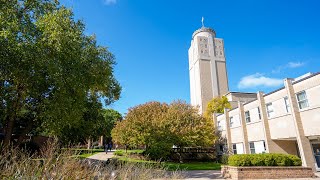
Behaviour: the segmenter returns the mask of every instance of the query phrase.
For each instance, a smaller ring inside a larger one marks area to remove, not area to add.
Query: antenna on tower
[[[201,19],[202,25],[203,28],[204,26],[204,17],[202,15],[202,21]]]

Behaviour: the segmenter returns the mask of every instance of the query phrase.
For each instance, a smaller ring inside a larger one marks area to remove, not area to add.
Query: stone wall
[[[242,167],[226,166],[222,166],[221,171],[221,173],[224,178],[239,179],[273,179],[294,178],[310,178],[315,177],[314,172],[313,174],[312,168],[304,167],[286,167],[264,166],[260,166]]]

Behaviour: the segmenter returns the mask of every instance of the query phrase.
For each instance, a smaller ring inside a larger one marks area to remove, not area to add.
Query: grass
[[[171,171],[178,170],[220,170],[221,168],[221,164],[213,162],[197,162],[179,163],[170,162],[166,162],[164,163],[166,168]]]
[[[146,160],[130,158],[125,156],[124,156],[116,158],[118,159],[118,160],[131,163],[148,164],[157,164],[161,166],[170,171],[185,170],[220,170],[221,168],[221,164],[213,162],[188,162],[184,163],[166,162],[161,162],[161,163],[156,161]]]
[[[108,179],[123,179],[138,180],[161,179],[181,179],[182,177],[179,172],[167,173],[163,168],[154,166],[146,163],[141,163],[137,164],[131,163],[132,164],[127,163],[118,165],[111,163],[107,165],[103,163],[94,163],[94,165],[88,161],[82,161],[77,158],[73,158],[75,151],[70,149],[61,151],[57,142],[57,140],[51,144],[49,144],[45,147],[37,154],[31,155],[27,152],[13,147],[8,147],[0,149],[0,179],[95,179],[99,180]],[[89,154],[84,152],[83,156],[87,156]]]

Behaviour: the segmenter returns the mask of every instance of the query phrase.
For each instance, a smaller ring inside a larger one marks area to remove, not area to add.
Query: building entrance
[[[312,144],[314,154],[316,163],[316,167],[317,171],[320,171],[320,143],[315,143],[317,144]]]

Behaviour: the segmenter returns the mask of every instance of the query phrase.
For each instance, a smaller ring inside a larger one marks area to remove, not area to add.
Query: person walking
[[[104,146],[104,150],[106,153],[107,155],[108,149],[108,144],[105,144]]]

